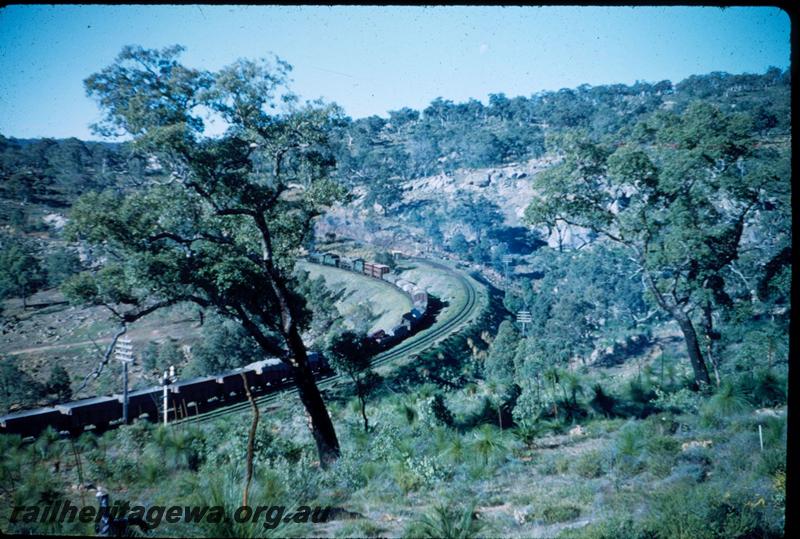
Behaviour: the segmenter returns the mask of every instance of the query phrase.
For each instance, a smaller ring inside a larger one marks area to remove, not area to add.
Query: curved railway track
[[[372,362],[373,368],[382,366],[403,358],[420,353],[452,334],[471,318],[477,305],[477,293],[474,287],[467,278],[446,265],[422,259],[416,259],[436,268],[450,273],[463,288],[466,299],[464,306],[454,315],[440,324],[436,324],[390,349],[375,356]],[[181,424],[188,423],[203,424],[246,411],[251,409],[250,401],[245,401],[173,422],[170,424]],[[279,401],[297,393],[297,388],[291,388],[264,395],[256,398],[256,402],[259,407]],[[339,382],[345,380],[340,374],[319,378],[318,386],[321,390],[332,387]]]

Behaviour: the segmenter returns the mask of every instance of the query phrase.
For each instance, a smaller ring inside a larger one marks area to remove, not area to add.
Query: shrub
[[[505,455],[509,449],[509,445],[505,435],[501,430],[491,425],[484,424],[475,432],[471,447],[475,454],[480,457],[482,464],[486,465],[491,460]]]
[[[570,504],[556,504],[544,508],[541,513],[541,518],[545,523],[550,524],[569,521],[578,518],[581,513],[581,508]]]
[[[773,476],[776,474],[786,472],[786,465],[787,453],[785,447],[774,447],[765,450],[761,455],[757,465],[757,472],[762,475],[767,476]]]
[[[754,375],[745,377],[741,380],[740,385],[743,394],[747,396],[755,405],[764,407],[780,405],[786,403],[786,396],[785,381],[770,369],[763,369],[756,372]]]
[[[451,539],[464,539],[475,537],[483,527],[483,523],[477,519],[474,513],[474,503],[467,506],[455,507],[443,505],[436,505],[419,520],[413,523],[406,531],[406,536],[415,537]]]
[[[687,483],[678,483],[656,494],[653,499],[652,512],[644,525],[652,535],[659,537],[698,539],[725,537],[777,537],[781,535],[775,524],[767,521],[763,500],[754,492],[723,489],[715,485],[705,484],[696,485]]]
[[[704,413],[712,417],[718,418],[731,415],[745,411],[751,407],[746,395],[740,388],[729,382],[725,382],[714,394],[707,402],[703,409]]]
[[[435,418],[444,425],[451,427],[454,425],[454,420],[453,415],[447,406],[441,394],[437,393],[433,398],[431,402],[431,410]]]
[[[630,421],[618,432],[615,443],[612,450],[614,464],[623,474],[635,474],[641,472],[643,464],[639,458],[641,454],[646,436],[641,425]]]
[[[629,401],[625,406],[620,406],[621,412],[625,412],[628,415],[643,418],[658,410],[653,402],[657,397],[655,390],[650,386],[648,382],[634,378],[629,383],[626,389]]]
[[[678,441],[670,436],[653,436],[648,439],[645,444],[646,458],[646,463],[649,470],[658,477],[665,477],[669,475],[672,469],[676,456],[680,449]]]
[[[589,403],[592,409],[597,413],[606,417],[613,417],[615,408],[617,403],[615,398],[605,392],[600,384],[596,384],[593,388],[593,395]]]
[[[600,451],[595,450],[583,454],[574,462],[573,471],[580,476],[588,479],[597,478],[603,476],[605,473],[602,456]]]
[[[570,464],[568,457],[550,454],[544,458],[538,468],[539,472],[546,475],[566,474],[569,470]]]
[[[533,417],[535,418],[518,420],[516,426],[511,432],[515,437],[529,447],[534,447],[537,438],[550,434],[558,434],[562,433],[564,429],[564,425],[557,421],[543,419],[539,417]]]
[[[662,410],[677,413],[697,413],[703,401],[700,394],[688,388],[684,387],[674,391],[665,391],[659,388],[654,389],[655,398],[651,401],[654,406]]]
[[[569,529],[565,529],[559,533],[559,538],[570,539],[651,539],[651,536],[646,534],[638,523],[628,516],[623,517],[614,515],[608,519],[598,522],[590,523],[586,527]]]

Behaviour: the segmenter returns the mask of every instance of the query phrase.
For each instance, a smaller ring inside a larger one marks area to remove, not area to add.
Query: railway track
[[[372,362],[373,368],[380,367],[406,357],[420,353],[444,339],[452,334],[471,318],[477,305],[477,293],[474,286],[462,275],[446,265],[422,259],[416,259],[427,265],[450,273],[459,283],[464,291],[466,299],[464,306],[454,315],[440,324],[436,324],[405,341],[380,354],[376,355]],[[170,424],[205,424],[251,410],[250,401],[244,401],[225,407],[216,409],[205,413],[175,421]],[[264,395],[256,398],[257,405],[261,407],[283,401],[288,397],[297,394],[296,387]],[[320,390],[331,388],[339,382],[346,380],[340,375],[332,375],[320,379],[318,383]]]

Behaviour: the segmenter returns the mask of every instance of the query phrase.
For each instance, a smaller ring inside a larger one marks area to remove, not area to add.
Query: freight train
[[[221,374],[178,381],[167,385],[167,416],[170,421],[208,412],[247,399],[242,374],[244,374],[253,395],[258,396],[291,386],[293,382],[291,368],[278,358],[270,358]],[[16,434],[26,437],[37,436],[50,425],[59,432],[66,431],[75,436],[88,429],[101,432],[121,424],[123,395],[93,397],[52,406],[16,412],[0,417],[0,434]],[[392,274],[387,266],[358,259],[349,259],[330,253],[324,254],[314,253],[308,258],[315,262],[347,269],[389,282],[407,294],[412,299],[413,309],[402,316],[402,323],[389,332],[381,330],[369,336],[380,350],[404,339],[416,329],[427,310],[428,300],[426,292],[410,282]],[[164,385],[131,391],[128,396],[128,418],[159,421],[164,415],[163,395]],[[316,352],[309,352],[308,358],[312,371],[318,377],[333,374],[324,356]]]
[[[167,385],[167,415],[169,420],[180,419],[203,413],[231,404],[247,399],[242,373],[247,380],[251,392],[255,397],[293,385],[293,379],[290,367],[278,358],[271,358],[217,375],[181,380]],[[94,397],[47,407],[16,412],[0,417],[0,433],[36,436],[49,426],[59,431],[67,431],[76,436],[88,428],[99,433],[119,424],[122,418],[122,395]],[[163,385],[130,392],[128,396],[128,413],[129,421],[137,418],[158,421],[163,417]],[[323,356],[315,352],[308,352],[309,365],[316,376],[323,376],[333,374]]]
[[[308,255],[308,260],[315,263],[332,266],[362,274],[387,282],[399,289],[411,299],[412,309],[408,312],[403,314],[401,323],[389,331],[379,330],[368,336],[379,346],[386,346],[399,341],[411,334],[417,329],[428,309],[428,296],[426,291],[415,284],[391,272],[387,265],[366,261],[360,258],[350,258],[331,253],[312,252]]]

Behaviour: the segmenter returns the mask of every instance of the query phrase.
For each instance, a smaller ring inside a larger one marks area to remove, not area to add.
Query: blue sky
[[[158,48],[177,43],[187,47],[182,60],[192,67],[215,69],[241,58],[275,53],[294,66],[292,88],[305,99],[324,98],[338,103],[354,118],[406,107],[421,109],[438,96],[458,102],[472,97],[486,101],[489,93],[503,92],[510,97],[566,87],[671,79],[674,83],[690,75],[715,71],[763,73],[769,65],[787,69],[790,61],[790,22],[787,15],[776,8],[630,7],[481,7],[175,6],[56,6],[9,6],[0,11],[0,132],[6,136],[99,138],[91,134],[88,126],[101,116],[94,102],[85,96],[82,80],[111,63],[126,43]]]

